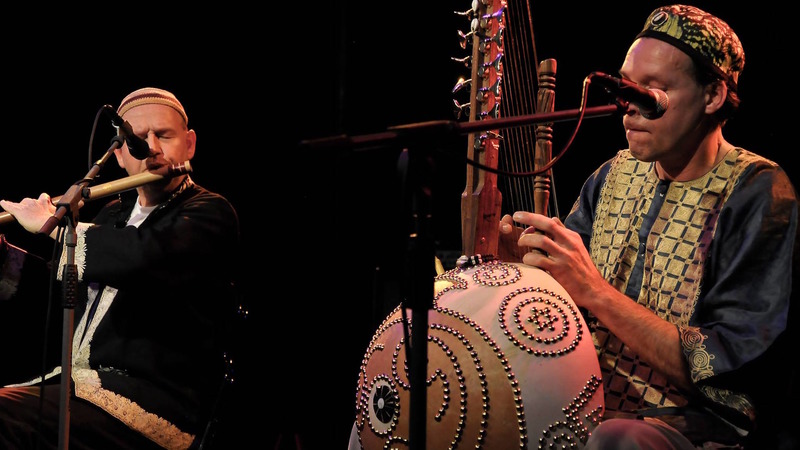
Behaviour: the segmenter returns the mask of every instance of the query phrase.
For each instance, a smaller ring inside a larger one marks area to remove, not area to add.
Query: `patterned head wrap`
[[[168,91],[151,87],[146,87],[135,91],[127,95],[120,104],[117,113],[121,116],[134,107],[146,104],[159,104],[171,107],[180,113],[188,126],[188,117],[182,105],[174,95]]]
[[[636,37],[649,37],[662,40],[678,48],[690,56],[696,61],[726,80],[729,88],[735,91],[739,75],[743,68],[745,60],[743,47],[738,37],[726,22],[696,7],[678,4],[658,8],[652,12],[646,21],[643,29]]]

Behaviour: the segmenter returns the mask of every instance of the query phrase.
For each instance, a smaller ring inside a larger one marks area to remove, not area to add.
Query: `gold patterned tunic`
[[[685,182],[659,180],[652,164],[634,159],[628,150],[621,151],[589,177],[565,224],[581,234],[600,273],[616,288],[677,327],[691,378],[705,398],[691,398],[649,367],[600,322],[588,317],[603,373],[606,410],[640,412],[657,408],[673,412],[692,404],[711,409],[746,431],[757,410],[754,401],[763,395],[752,382],[753,366],[761,361],[787,326],[791,284],[792,252],[797,226],[797,205],[795,193],[785,173],[775,163],[742,149],[736,149],[703,177]]]

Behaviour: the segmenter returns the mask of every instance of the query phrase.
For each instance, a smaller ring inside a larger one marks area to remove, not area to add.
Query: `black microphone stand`
[[[94,179],[108,160],[114,154],[114,150],[122,146],[123,140],[119,135],[111,139],[111,146],[102,158],[96,161],[85,177],[72,185],[56,204],[56,211],[45,223],[38,232],[48,235],[64,220],[65,224],[64,242],[66,254],[65,264],[62,273],[63,320],[60,398],[59,433],[59,449],[66,450],[69,445],[70,396],[72,388],[71,384],[72,360],[72,344],[74,332],[74,309],[77,304],[78,271],[75,262],[75,248],[77,244],[76,226],[78,222],[78,211],[87,187]]]
[[[408,351],[411,392],[410,401],[409,448],[413,450],[424,450],[426,445],[426,399],[425,384],[427,373],[427,344],[428,312],[432,307],[435,267],[435,247],[431,229],[432,216],[431,211],[432,188],[429,182],[433,177],[428,162],[428,155],[412,148],[408,153],[408,179],[414,184],[405,188],[411,194],[408,199],[411,219],[411,230],[408,243],[407,273],[410,274],[410,297],[406,303],[412,310],[412,333]],[[627,111],[628,103],[618,100],[615,104],[609,105],[476,121],[463,123],[451,121],[431,121],[390,127],[386,132],[351,137],[343,135],[300,142],[302,146],[318,147],[369,148],[388,146],[392,144],[408,148],[420,141],[436,141],[446,136],[536,124],[565,121],[578,118],[607,116]]]
[[[404,151],[400,158],[403,163],[399,165],[403,172],[407,206],[410,218],[407,246],[406,272],[407,294],[404,307],[411,310],[411,335],[408,343],[409,371],[411,410],[416,405],[426,405],[426,389],[415,389],[414,386],[425,386],[427,373],[427,336],[428,312],[433,306],[434,277],[436,273],[435,260],[435,243],[432,228],[433,219],[432,208],[434,169],[428,152],[412,151]],[[409,440],[413,443],[426,441],[426,421],[423,414],[421,420],[410,421]],[[404,326],[408,328],[407,315],[404,308],[403,314]]]

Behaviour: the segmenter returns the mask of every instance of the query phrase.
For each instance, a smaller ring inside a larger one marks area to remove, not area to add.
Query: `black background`
[[[193,178],[198,183],[229,198],[239,212],[245,244],[239,261],[242,298],[250,313],[230,406],[219,435],[226,448],[345,448],[355,409],[355,389],[361,358],[378,324],[402,296],[407,215],[397,169],[399,149],[392,146],[358,150],[300,143],[343,134],[352,137],[382,132],[390,126],[436,120],[454,120],[452,88],[460,76],[469,77],[469,69],[450,59],[467,56],[458,44],[458,30],[468,31],[468,20],[454,13],[471,8],[467,0],[401,4],[344,0],[319,4],[292,4],[265,13],[262,8],[231,5],[185,10],[103,8],[91,19],[64,19],[68,11],[30,11],[10,19],[20,26],[3,31],[4,67],[2,179],[0,197],[15,200],[45,192],[57,196],[86,174],[90,165],[108,149],[112,128],[101,117],[90,155],[89,144],[96,113],[103,104],[117,105],[129,91],[149,85],[171,90],[183,102],[198,139]],[[791,13],[768,1],[742,8],[719,2],[697,2],[699,6],[728,20],[744,44],[747,62],[739,83],[743,109],[724,129],[727,140],[781,163],[796,180],[788,143],[791,100],[796,89],[784,55],[797,43],[789,28]],[[533,2],[531,8],[538,59],[555,58],[558,62],[556,110],[578,108],[583,79],[593,70],[616,74],[631,41],[659,2]],[[585,120],[571,148],[554,169],[554,188],[562,213],[568,210],[585,177],[626,143],[618,116]],[[435,157],[434,208],[436,250],[445,255],[460,251],[460,195],[464,185],[466,137],[450,136]],[[0,229],[12,243],[47,256],[50,242],[11,223]],[[102,171],[98,183],[123,176],[113,159]],[[555,130],[563,136],[572,130],[567,126]],[[594,105],[608,101],[596,95]]]

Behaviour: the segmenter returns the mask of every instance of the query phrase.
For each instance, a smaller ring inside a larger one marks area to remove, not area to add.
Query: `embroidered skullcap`
[[[743,47],[738,37],[726,22],[694,6],[676,4],[655,9],[648,18],[643,29],[636,37],[650,37],[662,40],[678,48],[728,82],[728,88],[735,90],[739,75],[744,66],[745,60]]]
[[[123,99],[118,108],[117,113],[122,116],[131,109],[138,106],[148,104],[159,104],[171,107],[180,113],[186,123],[188,124],[188,117],[182,105],[178,100],[171,92],[161,89],[151,87],[147,87],[136,90],[129,94]]]

